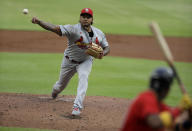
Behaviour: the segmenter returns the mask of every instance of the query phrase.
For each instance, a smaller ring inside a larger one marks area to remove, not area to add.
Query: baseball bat
[[[153,22],[151,23],[150,24],[150,28],[156,39],[163,53],[166,60],[166,61],[173,71],[175,75],[176,79],[178,83],[182,93],[185,94],[187,93],[183,83],[180,78],[180,76],[179,76],[174,64],[174,60],[171,52],[165,39],[163,36],[163,34],[162,34],[159,26],[157,22]]]

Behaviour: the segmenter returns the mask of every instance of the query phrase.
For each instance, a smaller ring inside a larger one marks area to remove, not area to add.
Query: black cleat
[[[58,94],[54,92],[52,92],[52,98],[55,99],[57,98]]]

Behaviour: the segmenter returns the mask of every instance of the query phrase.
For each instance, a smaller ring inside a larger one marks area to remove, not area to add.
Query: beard
[[[82,24],[84,27],[88,27],[92,24],[87,22],[86,22],[82,22]]]
[[[81,24],[85,30],[88,30],[91,25],[92,24],[90,24],[86,22],[87,23],[81,23]]]

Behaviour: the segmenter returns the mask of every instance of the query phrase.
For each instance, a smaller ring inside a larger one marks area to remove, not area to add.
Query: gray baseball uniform
[[[93,26],[91,26],[91,28],[93,32],[93,36],[90,36],[89,33],[82,28],[80,22],[79,24],[71,25],[60,25],[61,33],[62,31],[62,36],[66,36],[68,39],[68,46],[65,51],[64,53],[64,57],[61,66],[60,75],[59,79],[53,87],[53,90],[58,92],[59,93],[64,89],[65,89],[67,85],[70,80],[74,75],[77,71],[78,75],[78,79],[79,79],[77,91],[77,95],[74,102],[74,106],[77,106],[82,109],[83,107],[83,101],[86,94],[87,89],[88,85],[88,77],[91,71],[93,59],[93,57],[85,53],[86,47],[89,43],[93,42],[97,44],[100,44],[103,48],[108,46],[108,43],[104,34],[101,30],[98,29]]]

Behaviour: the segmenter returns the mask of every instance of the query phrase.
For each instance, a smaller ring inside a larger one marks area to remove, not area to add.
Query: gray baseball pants
[[[88,86],[88,78],[91,71],[92,67],[93,60],[92,59],[88,59],[79,64],[80,63],[75,63],[70,60],[64,56],[61,66],[60,73],[60,75],[59,79],[53,87],[53,90],[58,93],[62,92],[66,87],[68,84],[70,80],[74,75],[76,73],[78,73],[78,82],[77,95],[74,102],[74,106],[77,106],[82,109],[83,108],[83,104],[84,98],[85,97]]]

